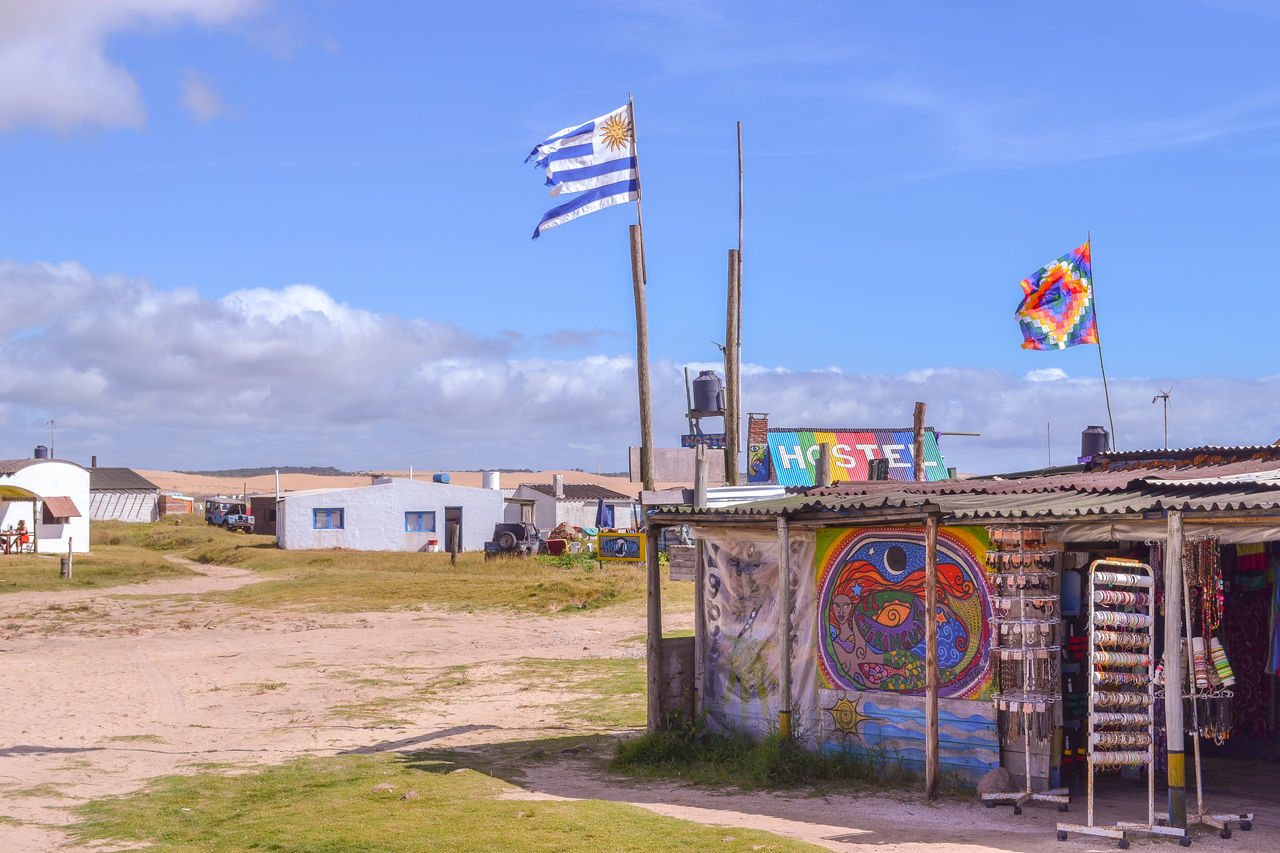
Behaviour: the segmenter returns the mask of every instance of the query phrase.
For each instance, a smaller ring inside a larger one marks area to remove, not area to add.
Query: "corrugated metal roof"
[[[561,500],[583,501],[597,500],[601,498],[610,501],[630,501],[630,497],[605,487],[594,484],[564,483],[563,488],[564,496]],[[523,485],[549,496],[554,496],[554,484],[548,483],[531,483]]]
[[[159,487],[131,469],[116,467],[90,468],[90,491],[118,490],[158,491]]]

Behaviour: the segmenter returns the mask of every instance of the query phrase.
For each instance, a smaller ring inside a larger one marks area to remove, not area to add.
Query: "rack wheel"
[[[1232,834],[1229,828],[1225,827],[1219,830],[1219,837],[1222,839],[1229,839]]]
[[[1067,839],[1068,835],[1067,831],[1063,830],[1058,830],[1056,836],[1058,841],[1064,841]]]
[[[1186,847],[1190,847],[1192,843],[1192,839],[1188,836],[1184,836],[1179,838],[1179,842],[1180,846]]]
[[[1242,820],[1240,823],[1240,828],[1244,831],[1250,831],[1252,828],[1252,824],[1251,820]]]
[[[1058,804],[1057,809],[1058,812],[1063,813],[1067,812],[1069,808],[1067,804]]]
[[[995,801],[991,800],[984,800],[983,803],[984,807],[989,809],[993,809],[996,805]]]
[[[1121,839],[1118,843],[1118,849],[1124,850],[1129,848],[1130,844],[1127,839]]]
[[[1020,806],[1015,804],[1013,807],[1013,815],[1019,815],[1023,812]]]

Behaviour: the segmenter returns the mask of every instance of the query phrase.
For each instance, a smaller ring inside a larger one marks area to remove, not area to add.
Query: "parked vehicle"
[[[505,522],[495,524],[492,540],[484,545],[486,559],[492,556],[516,555],[521,556],[544,554],[548,552],[547,542],[542,538],[536,526],[528,522]]]
[[[230,531],[251,532],[254,522],[254,517],[248,513],[245,501],[215,498],[206,500],[205,505],[205,517],[207,523],[218,526]]]

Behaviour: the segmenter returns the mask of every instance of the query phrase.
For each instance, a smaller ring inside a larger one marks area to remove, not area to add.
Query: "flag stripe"
[[[533,237],[537,238],[541,232],[569,221],[582,215],[619,203],[635,200],[639,199],[638,182],[633,179],[592,189],[563,204],[554,207],[546,213],[535,230]]]
[[[527,158],[526,162],[537,154],[547,155],[567,145],[574,137],[585,136],[589,137],[594,134],[595,120],[574,128],[566,128],[536,146]]]

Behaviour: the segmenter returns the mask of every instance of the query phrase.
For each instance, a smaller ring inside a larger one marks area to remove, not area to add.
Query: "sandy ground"
[[[165,492],[177,492],[189,496],[240,495],[247,489],[250,494],[273,494],[276,486],[274,474],[243,478],[207,476],[168,471],[133,469]],[[524,483],[552,483],[554,474],[562,474],[566,483],[583,483],[600,485],[633,498],[639,495],[643,484],[631,482],[627,477],[604,476],[578,471],[507,472],[499,474],[502,488],[515,488]],[[349,477],[302,474],[280,474],[280,487],[283,492],[325,488],[345,488],[371,484],[371,475],[362,475]],[[451,484],[481,488],[483,473],[474,471],[445,472],[417,469],[412,472],[415,479],[430,479],[434,473],[449,473]],[[409,470],[375,472],[394,477],[409,477]],[[672,488],[689,484],[656,483],[657,489]]]
[[[1052,807],[1028,806],[1021,817],[967,803],[924,804],[909,797],[794,796],[711,792],[669,784],[638,784],[606,773],[599,753],[545,754],[531,741],[583,732],[566,726],[558,706],[567,696],[553,687],[513,683],[508,664],[514,658],[637,657],[644,616],[610,612],[554,617],[427,610],[327,616],[253,612],[191,600],[189,595],[254,582],[253,574],[237,569],[193,566],[202,576],[97,592],[22,593],[0,596],[0,816],[0,851],[80,851],[60,828],[72,820],[69,807],[90,799],[137,789],[156,776],[187,772],[207,762],[248,766],[310,755],[452,747],[516,762],[520,798],[602,798],[633,803],[663,814],[727,827],[755,827],[806,840],[830,849],[1009,851],[1114,849],[1112,843],[1076,838],[1055,842]],[[1222,842],[1215,835],[1197,840],[1197,849],[1280,850],[1276,821],[1260,814],[1255,830]],[[350,712],[386,700],[405,700],[416,688],[434,682],[447,684],[435,694],[382,709],[386,722]],[[448,667],[470,666],[465,684],[450,684]],[[670,618],[669,628],[689,627]]]

